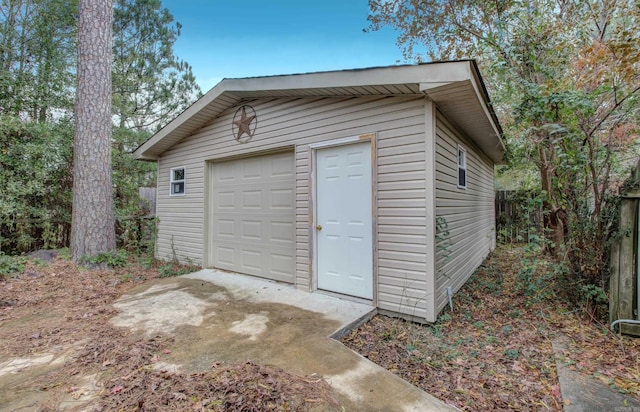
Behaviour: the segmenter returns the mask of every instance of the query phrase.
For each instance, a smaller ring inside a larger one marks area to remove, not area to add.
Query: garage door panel
[[[262,252],[258,250],[253,250],[245,248],[240,251],[241,262],[240,263],[241,268],[248,271],[252,274],[256,274],[260,273],[262,265]]]
[[[262,226],[263,225],[261,221],[254,220],[250,221],[241,221],[242,233],[242,238],[246,240],[255,240],[259,241],[263,240],[262,233],[263,233]]]
[[[228,183],[233,182],[237,180],[237,174],[235,168],[230,167],[228,168],[218,168],[214,177],[214,183]]]
[[[289,156],[288,154],[274,155],[270,160],[270,170],[269,177],[289,177],[294,173],[293,165],[294,161],[293,156]]]
[[[290,276],[290,268],[294,265],[293,256],[274,254],[276,253],[270,255],[270,266],[273,273],[283,277],[284,278]]]
[[[261,209],[263,204],[262,199],[262,190],[244,190],[242,193],[242,208],[247,209]]]
[[[270,221],[269,224],[269,235],[270,233],[269,241],[280,244],[284,244],[293,246],[294,238],[293,240],[294,228],[294,224],[290,222],[276,221]]]
[[[268,278],[280,281],[291,282],[292,270],[294,266],[294,259],[288,252],[288,248],[266,251],[260,249],[258,245],[249,246],[245,245],[236,245],[233,247],[217,247],[218,259],[217,268],[224,269],[257,276],[266,277],[265,273],[269,274]]]
[[[211,238],[210,264],[214,267],[294,283],[295,218],[294,165],[293,153],[280,153],[278,154],[212,164]]]
[[[263,159],[260,157],[253,158],[243,159],[241,165],[242,173],[241,175],[243,180],[252,180],[261,179],[263,175],[263,170],[262,172],[263,164]]]
[[[289,188],[276,188],[270,190],[270,205],[272,209],[282,208],[289,209],[293,203],[294,199],[294,193],[293,189]]]
[[[230,209],[232,210],[236,208],[236,196],[235,192],[220,192],[216,200],[218,208],[226,209]]]
[[[228,267],[233,267],[235,260],[235,249],[233,248],[222,246],[218,246],[214,248],[214,252],[217,256],[219,264],[224,265]]]
[[[214,233],[219,237],[225,237],[234,240],[236,232],[235,228],[236,224],[235,223],[235,219],[220,219],[217,223],[215,227]]]

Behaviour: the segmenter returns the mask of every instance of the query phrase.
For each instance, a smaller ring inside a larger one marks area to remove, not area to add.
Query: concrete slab
[[[579,373],[570,369],[566,366],[562,355],[566,348],[565,343],[566,337],[560,337],[552,341],[553,348],[556,359],[556,365],[561,393],[565,404],[563,408],[565,412],[598,412],[602,411],[621,412],[640,412],[640,403],[633,398],[624,394],[615,391],[597,380]]]
[[[449,411],[458,409],[442,402],[347,348],[330,336],[371,315],[375,309],[371,306],[317,293],[308,293],[287,285],[258,278],[210,270],[205,270],[182,277],[158,280],[135,289],[114,304],[122,311],[113,321],[115,325],[128,327],[143,334],[166,332],[175,335],[175,345],[172,351],[161,359],[159,364],[188,373],[205,370],[218,361],[235,362],[250,361],[279,367],[293,373],[305,375],[317,374],[325,377],[338,394],[347,411]]]
[[[225,288],[233,299],[247,299],[257,302],[279,303],[296,307],[302,309],[320,313],[326,317],[340,322],[342,327],[371,313],[374,308],[369,305],[341,299],[318,293],[311,294],[296,288],[290,285],[250,276],[207,269],[184,276],[184,278],[205,280]]]

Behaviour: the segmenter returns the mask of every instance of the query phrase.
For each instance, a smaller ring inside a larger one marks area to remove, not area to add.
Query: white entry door
[[[373,298],[373,270],[371,160],[371,142],[365,142],[316,150],[316,216],[318,289],[369,299]]]

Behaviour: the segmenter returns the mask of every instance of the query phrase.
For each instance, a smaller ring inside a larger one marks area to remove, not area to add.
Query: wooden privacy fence
[[[156,208],[157,188],[153,187],[140,187],[139,190],[140,206],[141,210],[146,211],[149,216],[155,217],[156,213]]]
[[[534,192],[528,191],[496,191],[495,196],[495,205],[496,227],[497,241],[501,243],[515,243],[528,242],[533,234],[540,233],[542,218],[542,210],[536,201],[538,195]]]
[[[610,291],[609,306],[610,322],[618,322],[622,333],[640,336],[640,289],[639,285],[640,271],[640,189],[639,185],[640,179],[640,162],[632,176],[634,182],[633,189],[627,191],[621,195],[618,216],[619,225],[617,235],[613,236],[610,259]]]

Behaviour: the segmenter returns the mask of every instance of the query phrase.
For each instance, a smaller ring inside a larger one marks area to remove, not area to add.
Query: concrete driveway
[[[279,367],[292,373],[304,375],[315,373],[324,377],[336,391],[347,411],[441,411],[458,409],[447,405],[352,351],[330,337],[369,316],[375,311],[373,307],[316,293],[306,293],[291,286],[252,277],[207,270],[203,270],[183,277],[158,280],[133,290],[114,304],[121,312],[111,321],[116,325],[130,328],[149,335],[165,332],[175,335],[175,345],[162,368],[179,370],[188,373],[206,370],[216,361],[237,362],[250,361]]]

